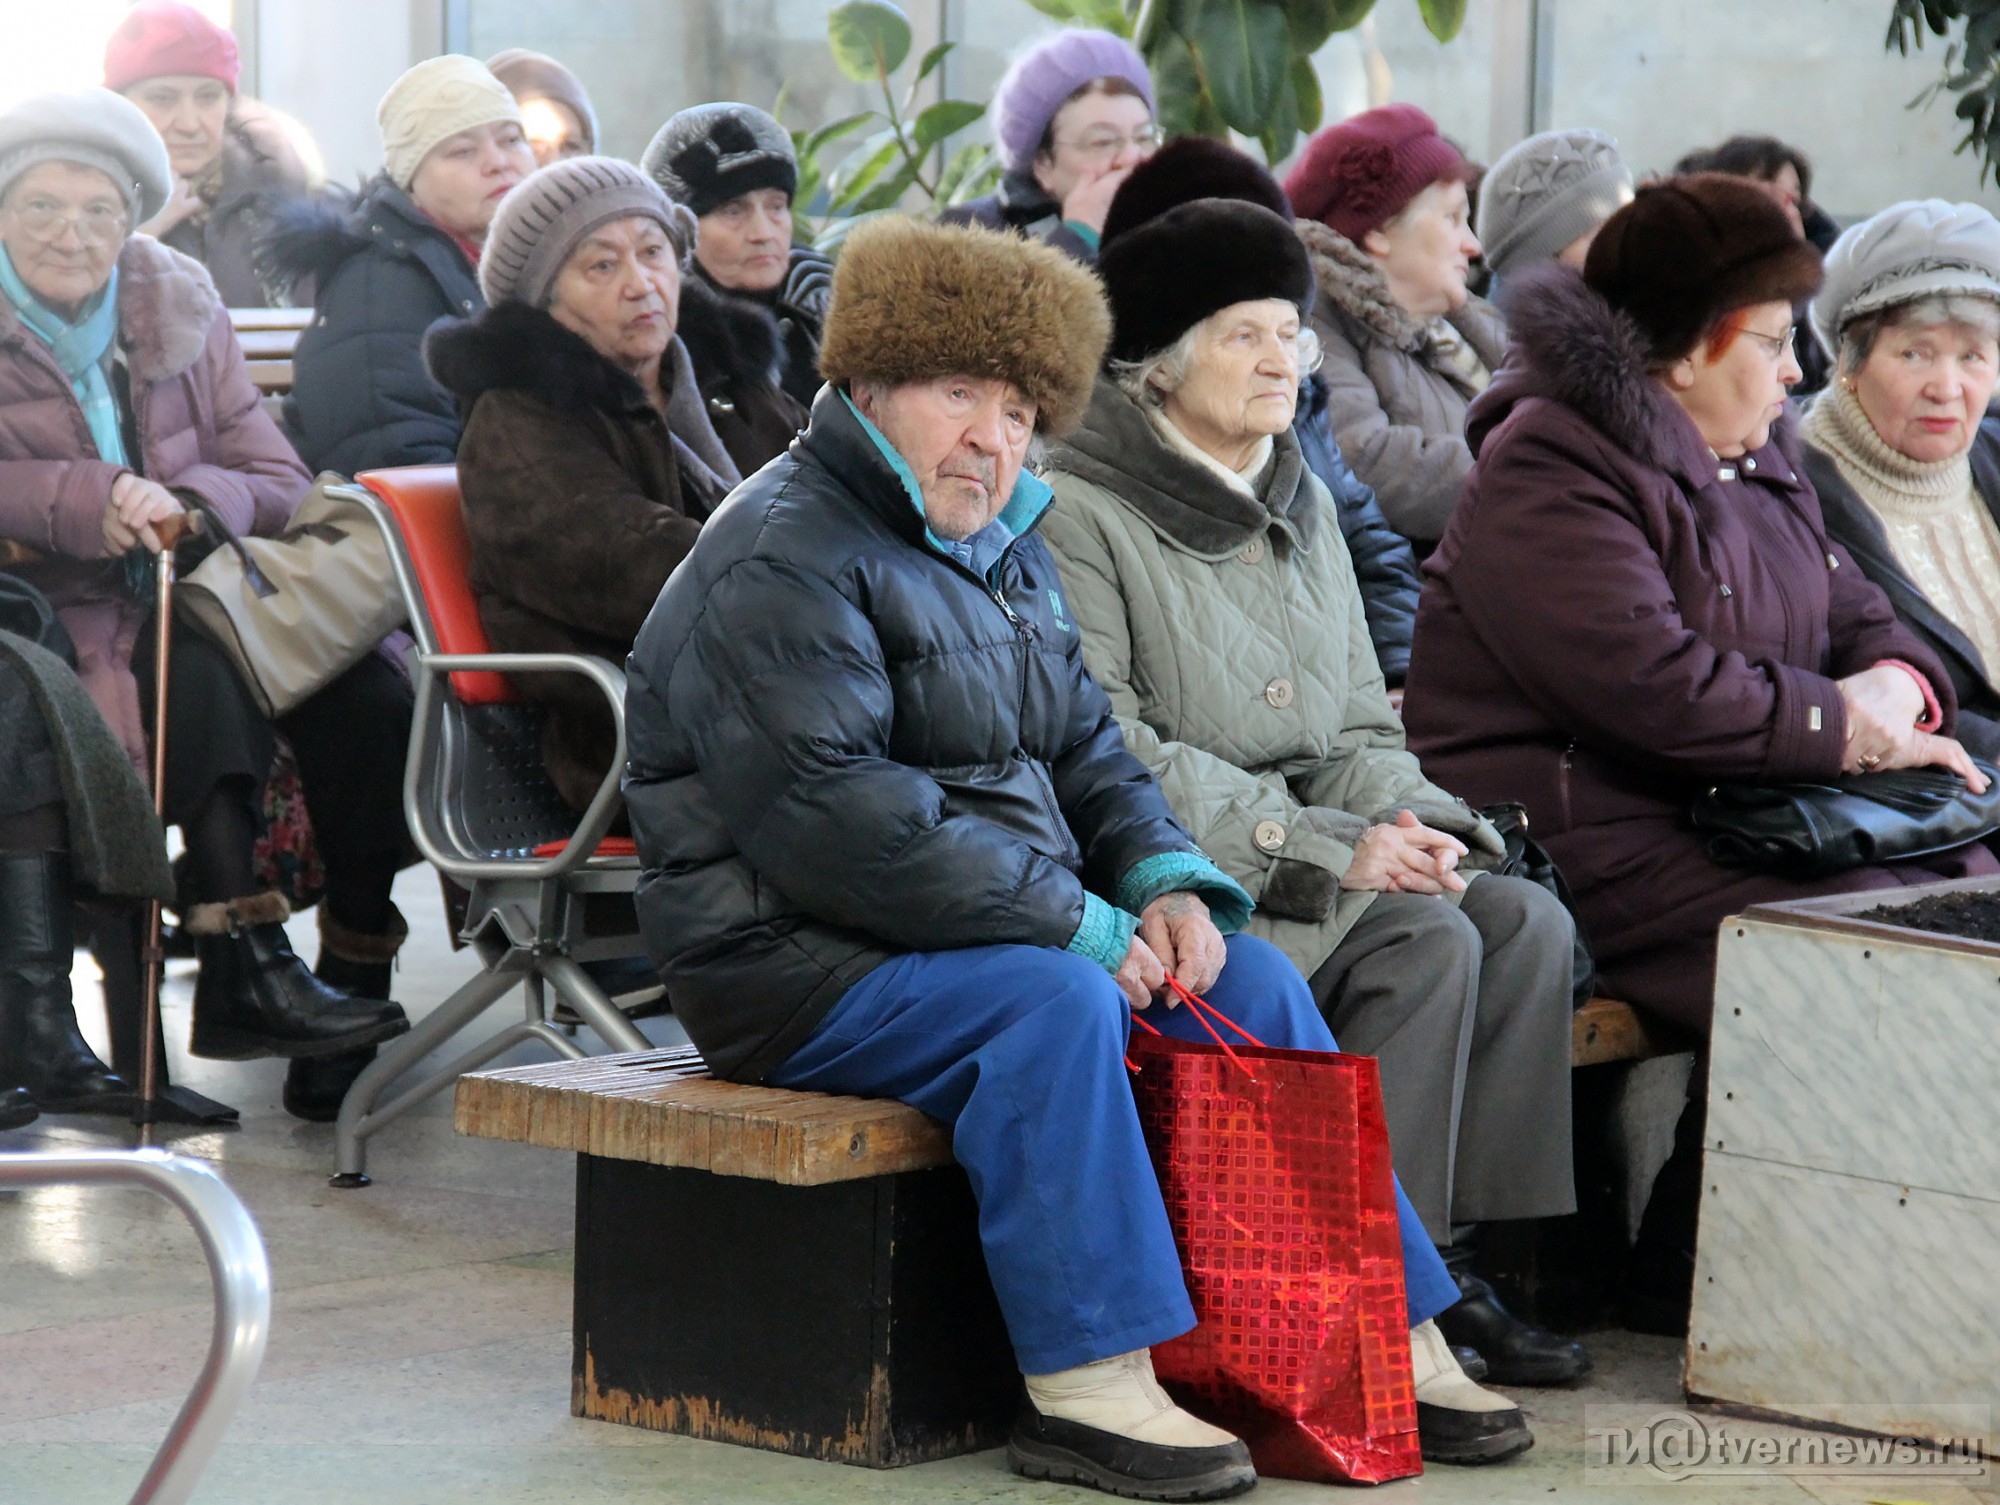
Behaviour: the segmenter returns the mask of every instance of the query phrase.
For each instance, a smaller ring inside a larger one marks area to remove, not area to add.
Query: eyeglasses
[[[42,200],[32,200],[14,209],[15,216],[24,230],[37,240],[52,243],[60,238],[65,227],[74,228],[80,241],[87,245],[102,246],[123,240],[129,229],[129,217],[123,210],[104,204],[87,205],[80,213],[73,213],[54,203]]]
[[[1758,342],[1766,351],[1770,359],[1777,361],[1795,354],[1796,347],[1797,325],[1792,325],[1780,336],[1770,335],[1746,328],[1739,332]]]
[[[1113,160],[1128,144],[1141,155],[1149,155],[1162,144],[1162,134],[1156,126],[1149,125],[1128,136],[1111,131],[1092,132],[1082,137],[1053,143],[1059,148],[1067,148],[1080,158],[1093,164]]]

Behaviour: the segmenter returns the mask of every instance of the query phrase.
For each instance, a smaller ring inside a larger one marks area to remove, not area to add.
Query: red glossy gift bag
[[[1373,1058],[1243,1045],[1196,1044],[1139,1033],[1130,1044],[1135,1096],[1198,1319],[1195,1330],[1152,1350],[1156,1375],[1182,1405],[1245,1439],[1260,1474],[1325,1482],[1382,1482],[1421,1473],[1398,1218],[1377,1065]]]

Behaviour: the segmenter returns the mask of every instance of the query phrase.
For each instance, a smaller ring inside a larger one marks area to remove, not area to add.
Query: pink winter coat
[[[131,653],[147,612],[124,588],[121,565],[107,556],[101,526],[115,479],[130,468],[166,486],[195,494],[241,534],[279,533],[310,485],[310,476],[261,404],[227,314],[202,266],[144,235],[134,235],[119,254],[118,337],[129,370],[138,452],[129,468],[99,459],[81,407],[49,349],[20,320],[12,304],[0,296],[0,538],[17,541],[43,557],[10,569],[49,595],[77,647],[81,677],[100,711],[142,771],[147,761]]]

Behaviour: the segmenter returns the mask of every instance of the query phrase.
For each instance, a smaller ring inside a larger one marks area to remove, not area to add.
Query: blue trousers
[[[972,1182],[988,1269],[1023,1373],[1050,1373],[1159,1343],[1192,1329],[1195,1318],[1122,1061],[1132,1016],[1112,978],[1091,961],[1054,949],[1004,945],[905,955],[871,972],[847,993],[809,1039],[769,1079],[775,1086],[900,1099],[952,1127],[955,1156]],[[1271,1046],[1333,1051],[1336,1046],[1304,979],[1279,950],[1258,938],[1240,935],[1228,939],[1227,962],[1209,997],[1217,1009]],[[1414,1327],[1458,1300],[1458,1291],[1397,1184],[1410,1322]],[[1207,1041],[1190,1010],[1153,1004],[1143,1016],[1165,1034]]]

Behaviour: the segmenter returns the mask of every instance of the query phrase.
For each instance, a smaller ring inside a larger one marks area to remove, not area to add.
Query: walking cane
[[[156,581],[153,767],[152,779],[155,813],[165,825],[168,697],[173,588],[175,581],[175,548],[190,527],[185,514],[153,525],[162,545],[155,559]],[[143,1147],[151,1142],[159,1094],[158,1054],[162,1038],[161,997],[165,960],[163,941],[163,902],[157,897],[148,900],[144,951],[140,1093],[134,1117]]]

